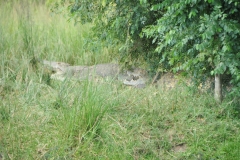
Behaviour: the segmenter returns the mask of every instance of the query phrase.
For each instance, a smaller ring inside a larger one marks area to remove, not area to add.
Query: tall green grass
[[[0,1],[0,108],[0,157],[7,159],[140,159],[221,159],[231,160],[239,159],[240,138],[239,133],[240,124],[239,119],[238,105],[228,97],[221,105],[216,104],[210,93],[204,93],[185,87],[178,88],[168,91],[152,86],[142,89],[137,89],[124,86],[118,82],[113,82],[106,79],[101,79],[94,81],[85,81],[81,82],[67,80],[63,82],[51,80],[48,74],[35,62],[36,58],[67,62],[73,64],[90,64],[108,62],[112,61],[116,57],[114,49],[102,48],[101,43],[97,44],[91,40],[90,24],[76,26],[60,15],[51,13],[44,4],[26,0],[21,2],[7,1]]]
[[[110,61],[112,57],[109,56],[110,49],[102,48],[101,44],[93,44],[89,47],[87,42],[94,43],[91,39],[91,31],[90,33],[91,24],[81,25],[76,25],[72,22],[67,22],[67,19],[58,14],[52,13],[43,5],[38,5],[32,1],[23,1],[19,2],[9,1],[7,2],[3,1],[1,7],[1,43],[1,48],[7,52],[8,52],[8,56],[13,56],[16,58],[27,56],[24,58],[30,58],[34,56],[38,58],[51,60],[66,61],[72,64],[91,64]]]

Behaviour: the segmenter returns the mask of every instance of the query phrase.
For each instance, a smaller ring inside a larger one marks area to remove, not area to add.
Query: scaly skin
[[[43,66],[53,71],[55,73],[51,75],[51,78],[61,80],[63,80],[67,78],[75,79],[76,80],[93,79],[97,77],[108,77],[115,78],[123,82],[123,84],[138,87],[136,88],[141,88],[145,87],[146,79],[146,73],[144,70],[137,68],[132,71],[121,71],[120,66],[117,64],[110,63],[102,64],[98,64],[91,66],[70,66],[70,64],[62,62],[56,62],[52,61],[42,60],[43,61],[39,61],[43,64]]]

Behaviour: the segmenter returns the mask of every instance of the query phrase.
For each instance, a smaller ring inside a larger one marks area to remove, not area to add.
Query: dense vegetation
[[[113,61],[118,57],[116,49],[124,43],[123,49],[128,50],[127,54],[131,53],[133,57],[138,56],[138,51],[133,52],[134,46],[141,43],[152,46],[152,41],[145,36],[137,43],[136,39],[141,38],[138,33],[125,31],[117,33],[122,39],[112,35],[103,37],[111,46],[105,47],[103,42],[96,38],[94,24],[90,23],[74,25],[71,21],[67,22],[65,17],[51,12],[46,7],[44,1],[31,0],[11,1],[0,0],[0,110],[0,159],[85,159],[200,159],[215,159],[238,160],[240,155],[239,104],[230,97],[226,97],[222,104],[217,104],[212,97],[211,93],[199,92],[196,88],[182,85],[171,90],[165,90],[161,87],[149,86],[144,89],[129,88],[116,81],[105,79],[98,81],[68,81],[60,82],[49,79],[49,74],[36,63],[35,58],[67,62],[73,64],[81,64],[88,65]],[[154,57],[161,53],[153,52],[154,49],[139,45],[144,48],[135,47],[140,51],[148,52],[142,60],[154,61]],[[112,29],[109,25],[110,31],[114,32],[121,23],[117,24],[113,18]],[[91,1],[96,3],[101,2],[102,7],[110,5],[107,1]],[[94,12],[84,18],[88,23],[90,18],[98,14]],[[153,10],[150,14],[157,16],[164,13]],[[138,5],[130,1],[125,1],[130,7]],[[134,24],[137,29],[137,22],[132,21],[127,24]],[[129,13],[122,8],[119,12]],[[146,30],[145,34],[150,36],[150,31]],[[111,36],[117,41],[110,41]],[[148,6],[144,1],[140,4]],[[53,4],[48,1],[47,6]],[[77,12],[73,12],[77,18]],[[124,17],[118,19],[124,21]],[[152,22],[146,22],[149,26]],[[170,65],[166,62],[166,68]],[[153,1],[149,4],[158,3]],[[161,39],[157,38],[156,43]],[[140,8],[145,11],[144,7]]]
[[[94,24],[94,32],[96,37],[100,37],[100,41],[105,40],[107,45],[116,45],[119,41],[122,45],[120,49],[123,61],[129,63],[141,57],[148,63],[151,72],[170,70],[176,72],[181,71],[185,71],[193,76],[198,81],[204,81],[208,77],[215,76],[219,82],[219,88],[216,88],[215,93],[220,94],[219,100],[221,101],[221,75],[227,75],[233,87],[231,93],[238,97],[240,94],[240,55],[239,51],[240,41],[240,18],[239,14],[240,4],[239,0],[188,0],[184,1],[178,0],[174,1],[168,0],[163,0],[159,1],[153,0],[145,0],[133,1],[129,0],[123,1],[103,0],[99,1],[91,0],[87,1],[83,0],[71,1],[61,1],[61,4],[54,8],[59,10],[59,6],[64,6],[67,2],[70,17],[81,23],[90,22]],[[52,0],[51,2],[57,3],[57,1]]]

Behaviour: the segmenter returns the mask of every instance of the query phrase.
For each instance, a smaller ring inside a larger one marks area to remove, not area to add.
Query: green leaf
[[[207,0],[209,4],[210,3],[213,3],[215,1],[213,0]]]
[[[102,6],[105,7],[106,5],[106,0],[102,0]]]
[[[191,18],[196,16],[198,12],[196,8],[195,8],[191,9],[191,10],[188,16],[189,18],[190,20]]]
[[[147,3],[147,0],[140,0],[140,4],[142,5]]]
[[[152,44],[154,44],[156,41],[158,37],[157,36],[152,40]]]

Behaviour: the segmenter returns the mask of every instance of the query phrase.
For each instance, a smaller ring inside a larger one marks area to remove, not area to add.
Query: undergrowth
[[[93,49],[86,45],[86,40],[90,38],[90,24],[76,26],[59,15],[52,15],[42,3],[28,2],[20,3],[8,1],[1,1],[0,12],[0,124],[0,158],[11,159],[195,159],[223,159],[230,160],[239,159],[240,138],[239,129],[240,125],[239,116],[239,104],[230,97],[226,97],[225,101],[220,105],[215,102],[211,93],[205,93],[196,91],[191,88],[182,87],[166,90],[152,86],[148,86],[144,89],[138,89],[125,86],[118,82],[101,79],[97,81],[84,81],[80,82],[67,80],[63,82],[51,80],[49,76],[37,63],[33,58],[62,61],[74,64],[91,64],[109,62],[113,60],[116,56],[113,49],[101,48],[101,44],[95,45]]]

